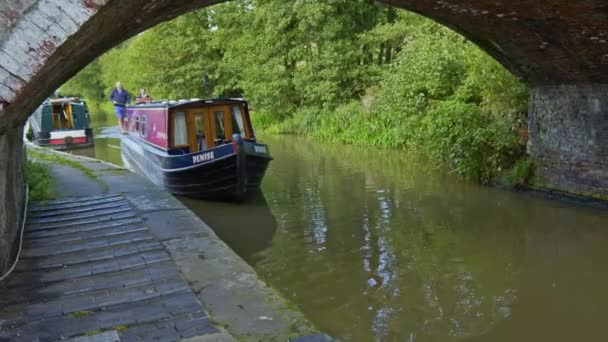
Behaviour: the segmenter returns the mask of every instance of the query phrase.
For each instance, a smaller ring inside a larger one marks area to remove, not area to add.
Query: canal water
[[[425,163],[402,152],[323,144],[291,136],[270,136],[260,139],[269,144],[274,159],[262,186],[263,193],[243,204],[208,202],[184,198],[180,199],[207,222],[227,244],[256,269],[260,276],[296,305],[323,331],[344,341],[608,341],[608,213],[505,191],[473,185],[442,172],[430,169]],[[95,149],[88,152],[90,156],[120,164],[119,137],[115,128],[98,129]]]

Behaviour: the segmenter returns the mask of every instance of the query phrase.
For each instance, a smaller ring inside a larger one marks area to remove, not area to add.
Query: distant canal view
[[[291,136],[264,136],[261,140],[269,144],[274,158],[262,187],[263,194],[242,205],[181,199],[217,232],[220,237],[256,269],[260,276],[301,309],[322,330],[344,341],[608,341],[605,324],[608,308],[608,213],[534,198],[525,195],[472,185],[433,169],[402,152],[317,143]],[[81,153],[117,164],[121,163],[118,130],[113,128],[96,129],[95,148]]]

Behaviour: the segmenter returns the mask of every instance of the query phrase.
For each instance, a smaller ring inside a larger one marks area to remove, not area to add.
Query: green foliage
[[[25,163],[25,173],[24,171],[25,181],[29,187],[29,199],[35,201],[52,199],[54,197],[51,188],[52,184],[52,180],[49,169],[45,164],[28,160]]]
[[[94,312],[89,310],[83,310],[75,312],[69,315],[75,318],[79,318],[89,316],[94,315]]]
[[[494,60],[460,36],[435,24],[428,24],[415,34],[411,42],[407,45],[384,75],[374,110],[379,120],[387,123],[386,128],[393,127],[393,146],[413,149],[425,154],[437,165],[445,165],[452,171],[482,183],[489,183],[525,155],[525,148],[518,140],[516,131],[526,121],[525,114],[527,103],[527,88]]]
[[[64,94],[68,94],[81,97],[89,101],[89,105],[95,105],[103,101],[105,97],[104,92],[104,85],[100,76],[102,72],[102,66],[98,60],[95,60],[60,88],[60,92]]]
[[[530,160],[526,159],[522,159],[517,161],[513,167],[503,176],[503,183],[510,187],[515,187],[523,185],[528,184],[534,175],[534,164]]]
[[[237,0],[190,13],[146,31],[110,51],[77,75],[64,88],[94,98],[101,92],[107,94],[119,79],[133,95],[143,86],[155,98],[227,97],[242,96],[250,101],[256,129],[270,132],[306,135],[327,142],[341,142],[411,150],[427,155],[434,164],[482,183],[490,183],[526,154],[516,132],[526,123],[527,88],[492,58],[458,34],[423,17],[408,12],[382,6],[371,0],[304,1],[300,0]],[[204,74],[210,79],[210,88],[205,87]]]

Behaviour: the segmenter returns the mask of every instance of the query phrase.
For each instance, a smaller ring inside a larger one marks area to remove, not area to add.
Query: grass
[[[67,166],[78,170],[82,172],[89,178],[99,183],[104,186],[105,190],[108,191],[110,187],[106,183],[99,179],[97,174],[92,170],[84,166],[77,161],[67,158],[55,153],[45,153],[35,149],[28,148],[27,150],[28,158],[32,158],[39,161],[43,161],[51,163],[55,163]],[[47,178],[50,179],[50,177],[47,171]]]
[[[47,165],[40,163],[28,160],[25,164],[24,174],[25,180],[29,187],[29,198],[34,201],[49,200],[55,198],[52,189],[52,178],[50,175],[50,171]]]
[[[120,325],[110,328],[97,329],[86,332],[85,332],[83,336],[94,336],[105,332],[114,330],[115,331],[119,333],[128,329],[128,326],[124,325]]]
[[[95,330],[89,331],[84,334],[84,336],[94,336],[102,333],[103,331],[100,329]]]
[[[78,311],[71,314],[72,317],[77,318],[89,316],[94,314],[94,312],[93,311],[85,310],[81,310],[83,311]]]
[[[523,185],[528,184],[534,175],[534,164],[530,160],[526,159],[522,159],[517,161],[513,167],[505,174],[503,178],[503,182],[508,186],[513,188],[519,186]]]
[[[87,168],[80,163],[76,161],[63,157],[57,154],[51,153],[45,153],[32,149],[27,149],[28,156],[38,160],[46,161],[68,166],[77,169],[81,171],[88,177],[92,179],[97,180],[97,175],[91,169]]]

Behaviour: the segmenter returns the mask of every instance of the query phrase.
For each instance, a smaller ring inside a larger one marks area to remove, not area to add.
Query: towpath
[[[258,279],[254,271],[222,242],[207,225],[172,196],[140,177],[113,165],[83,158],[57,154],[46,150],[36,150],[40,157],[52,155],[53,161],[48,161],[53,177],[56,200],[30,204],[25,232],[22,258],[15,272],[0,285],[0,341],[50,341],[70,339],[77,341],[172,341],[177,340],[200,341],[329,341],[326,336],[318,334],[302,314],[289,306],[277,293]]]

